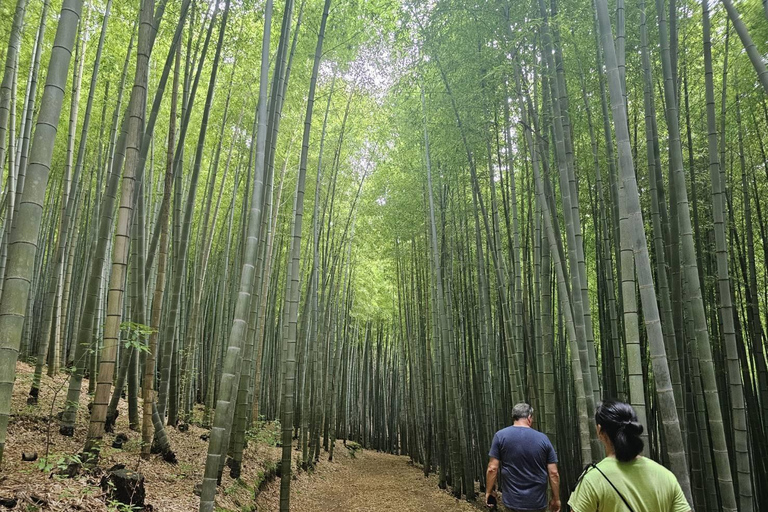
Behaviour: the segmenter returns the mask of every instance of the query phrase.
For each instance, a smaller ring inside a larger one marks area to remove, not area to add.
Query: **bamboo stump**
[[[101,488],[108,492],[109,499],[134,507],[143,508],[145,499],[144,476],[131,470],[122,468],[109,472],[102,480]]]

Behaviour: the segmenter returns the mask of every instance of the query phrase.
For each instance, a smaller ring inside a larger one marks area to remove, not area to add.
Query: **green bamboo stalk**
[[[24,189],[19,205],[18,224],[10,235],[8,249],[8,265],[5,272],[3,294],[0,303],[0,462],[4,451],[15,371],[16,360],[19,350],[37,249],[45,196],[49,175],[54,143],[61,111],[72,49],[75,39],[82,6],[82,0],[64,0],[55,38],[33,141],[30,150],[30,159],[27,174],[29,180]]]

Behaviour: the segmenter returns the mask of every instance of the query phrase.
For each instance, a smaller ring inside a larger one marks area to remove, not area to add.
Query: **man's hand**
[[[485,500],[486,506],[489,508],[495,507],[498,501],[498,498],[495,490],[490,490],[492,491],[486,491]],[[491,501],[489,503],[489,500],[493,500]]]
[[[551,512],[560,512],[561,508],[561,503],[559,499],[557,498],[552,498],[549,504],[549,508]]]

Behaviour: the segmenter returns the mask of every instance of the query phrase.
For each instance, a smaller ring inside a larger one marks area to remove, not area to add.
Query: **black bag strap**
[[[630,512],[635,512],[630,505],[627,500],[613,483],[605,474],[596,464],[592,463],[591,466],[598,471],[611,486],[616,492],[622,500]]]
[[[616,492],[622,500],[630,512],[634,512],[628,501],[613,483],[595,463],[591,463],[586,465],[582,473],[578,478],[576,488],[581,482],[581,481],[588,471],[593,468],[597,470]]]

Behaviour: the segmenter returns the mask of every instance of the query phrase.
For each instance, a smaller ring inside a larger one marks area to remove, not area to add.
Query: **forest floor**
[[[459,512],[477,511],[477,507],[453,497],[449,492],[439,489],[437,477],[433,474],[426,478],[420,469],[412,465],[407,457],[391,455],[367,450],[352,452],[345,450],[340,440],[336,447],[333,462],[327,462],[327,454],[322,452],[320,465],[314,473],[300,473],[291,484],[291,511],[296,512]],[[279,510],[279,479],[268,484],[257,500],[258,510],[271,511]]]
[[[27,405],[27,398],[35,367],[19,362],[17,366],[7,441],[0,473],[0,510],[25,511],[46,511],[120,512],[124,510],[103,491],[100,485],[101,477],[117,463],[141,473],[145,479],[147,512],[195,512],[199,506],[199,497],[194,494],[194,487],[202,481],[208,442],[205,436],[210,430],[198,426],[203,411],[197,409],[187,432],[167,427],[167,433],[179,462],[173,466],[155,454],[147,461],[140,459],[141,434],[129,429],[127,403],[122,399],[114,432],[105,435],[98,467],[70,478],[57,474],[83,449],[88,425],[88,381],[84,380],[74,437],[60,436],[57,415],[64,407],[69,376],[63,372],[52,378],[43,374],[38,406]],[[291,486],[291,510],[297,512],[362,511],[443,512],[477,511],[476,507],[456,499],[438,487],[436,475],[426,476],[405,457],[361,450],[349,450],[338,440],[332,462],[328,462],[328,454],[322,451],[320,462],[313,471],[294,474]],[[280,433],[279,426],[268,422],[254,432],[244,455],[241,479],[232,479],[226,467],[216,500],[217,512],[278,511],[280,478],[265,482],[265,475],[273,472],[282,452],[278,445]],[[121,449],[111,448],[114,437],[121,432],[129,437]],[[37,460],[29,462],[22,461],[22,453],[37,453]],[[4,500],[16,501],[12,509],[3,506]]]
[[[145,478],[147,510],[158,512],[193,512],[199,509],[199,497],[194,494],[194,487],[202,481],[208,442],[200,437],[211,432],[195,424],[202,418],[202,410],[197,409],[187,432],[181,432],[174,428],[165,428],[178,461],[177,465],[169,464],[155,454],[147,461],[140,459],[141,434],[129,429],[127,403],[122,399],[114,432],[105,435],[98,468],[70,479],[56,474],[60,466],[66,466],[83,448],[88,426],[88,381],[84,379],[80,400],[80,407],[74,437],[60,436],[57,415],[64,408],[69,375],[61,373],[52,378],[43,374],[38,406],[31,406],[26,403],[35,367],[19,362],[17,366],[7,441],[0,473],[0,499],[14,498],[19,503],[10,510],[27,512],[44,511],[123,512],[102,490],[100,484],[102,475],[116,464],[124,464],[126,468],[140,472]],[[280,434],[275,425],[268,424],[254,433],[255,442],[249,442],[245,452],[241,478],[234,481],[225,469],[217,500],[218,512],[252,510],[256,484],[280,458],[281,449],[276,447]],[[110,447],[117,433],[128,435],[122,450]],[[38,458],[33,462],[22,462],[22,452],[37,452]],[[8,509],[0,503],[0,511]]]

